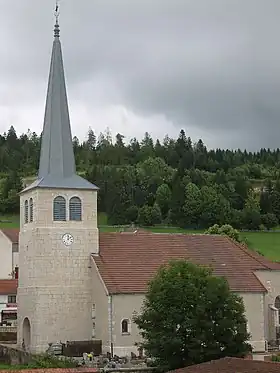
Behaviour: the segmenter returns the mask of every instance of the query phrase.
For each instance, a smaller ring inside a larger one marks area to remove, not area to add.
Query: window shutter
[[[53,220],[56,221],[66,221],[66,202],[65,198],[61,196],[58,196],[54,199],[53,204]]]
[[[69,206],[69,219],[73,221],[81,221],[82,219],[82,206],[81,199],[78,197],[73,197],[70,199]]]

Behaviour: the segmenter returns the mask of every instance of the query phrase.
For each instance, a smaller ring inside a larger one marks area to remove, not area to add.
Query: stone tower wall
[[[23,320],[28,317],[30,324],[30,350],[37,353],[44,352],[50,342],[73,340],[91,340],[92,330],[91,310],[92,306],[92,279],[90,265],[90,254],[99,252],[97,221],[97,191],[79,191],[52,189],[38,189],[22,194],[21,199],[21,215],[19,245],[19,269],[18,308],[18,343],[22,344],[23,334]],[[53,222],[53,199],[58,195],[65,196],[68,209],[70,197],[77,196],[82,200],[82,221],[69,221],[67,216],[66,222]],[[24,224],[24,207],[25,199],[33,198],[34,219],[32,223]],[[73,245],[66,247],[62,241],[62,235],[70,232],[74,238]]]

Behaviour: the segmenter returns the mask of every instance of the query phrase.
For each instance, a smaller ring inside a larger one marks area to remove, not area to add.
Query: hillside
[[[141,141],[134,139],[125,145],[124,136],[117,134],[114,142],[108,130],[97,138],[95,133],[90,128],[86,142],[81,142],[76,138],[72,139],[78,173],[99,186],[98,209],[107,214],[109,225],[124,225],[134,222],[142,226],[152,226],[160,224],[191,229],[204,229],[216,223],[221,224],[229,223],[237,229],[254,230],[276,227],[279,223],[280,215],[280,185],[279,170],[280,150],[261,149],[255,153],[238,150],[208,149],[201,139],[195,143],[181,130],[177,139],[172,139],[166,136],[163,142],[154,141],[147,132]],[[3,215],[18,214],[19,206],[18,190],[33,180],[38,168],[40,148],[40,136],[34,133],[29,133],[18,136],[15,130],[12,126],[6,134],[0,135],[0,196],[1,200],[0,211]]]
[[[275,261],[280,261],[280,231],[273,231],[269,232],[263,231],[257,232],[243,232],[242,235],[251,249],[255,250],[269,258]],[[173,233],[196,234],[204,233],[204,230],[185,229],[176,227],[168,227],[160,225],[150,227],[146,227],[144,228],[152,231],[156,233]],[[113,232],[122,231],[124,228],[124,226],[116,226],[108,225],[108,220],[106,214],[100,213],[98,216],[98,224],[100,232]],[[0,228],[19,228],[19,215],[13,215],[11,216],[0,216]]]

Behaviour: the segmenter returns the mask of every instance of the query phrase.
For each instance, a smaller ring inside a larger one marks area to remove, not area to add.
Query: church
[[[19,278],[17,293],[18,315],[17,329],[19,346],[25,345],[32,354],[45,352],[50,342],[101,339],[103,352],[110,352],[119,356],[137,353],[137,344],[140,340],[139,332],[133,321],[133,314],[140,311],[148,283],[160,266],[173,258],[184,258],[198,264],[211,266],[215,274],[227,277],[231,290],[243,296],[252,346],[255,352],[266,352],[268,341],[278,339],[279,329],[280,289],[280,264],[272,262],[225,237],[220,236],[153,233],[142,230],[131,232],[99,233],[97,223],[97,199],[98,187],[77,175],[75,165],[60,38],[60,28],[57,20],[55,26],[44,121],[39,168],[37,179],[20,193]]]

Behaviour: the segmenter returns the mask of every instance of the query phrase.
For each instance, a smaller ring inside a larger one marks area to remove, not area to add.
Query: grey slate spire
[[[71,131],[67,97],[61,46],[60,39],[60,31],[58,21],[58,13],[56,13],[56,22],[54,32],[54,37],[49,78],[42,138],[39,171],[37,180],[26,188],[24,191],[37,187],[42,188],[56,188],[79,189],[98,189],[97,187],[86,180],[77,175],[76,171]]]

